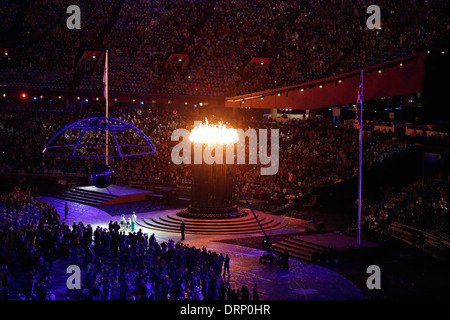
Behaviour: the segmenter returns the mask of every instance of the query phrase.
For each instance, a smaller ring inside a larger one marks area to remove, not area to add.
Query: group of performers
[[[124,214],[122,214],[120,222],[120,227],[123,231],[134,232],[136,228],[136,225],[137,217],[134,211],[133,211],[132,215],[126,219]]]

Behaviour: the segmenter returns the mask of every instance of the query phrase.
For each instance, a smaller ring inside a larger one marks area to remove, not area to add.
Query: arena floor
[[[309,263],[291,258],[289,260],[289,270],[282,270],[273,264],[259,264],[259,257],[265,252],[261,249],[237,244],[239,239],[257,238],[263,236],[262,232],[226,235],[187,234],[184,243],[198,247],[205,247],[210,250],[230,255],[230,283],[233,288],[239,288],[245,284],[250,290],[256,282],[259,290],[260,298],[264,300],[350,300],[365,299],[364,295],[358,287],[343,276],[323,266]],[[94,230],[98,226],[106,229],[110,221],[119,221],[121,216],[116,210],[107,209],[114,214],[103,211],[101,206],[95,207],[73,202],[67,201],[69,208],[68,218],[63,221],[69,225],[82,221],[85,225],[90,223]],[[58,260],[53,265],[52,269],[54,292],[57,299],[65,299],[67,276],[65,272],[70,262]],[[139,204],[129,203],[130,209],[126,210],[128,204],[121,204],[120,208],[125,211],[126,218],[135,210],[138,217],[138,224],[142,219],[174,213],[181,209],[175,209],[144,212],[146,208],[139,208]],[[300,233],[304,231],[304,227],[307,222],[299,219],[288,218],[286,226],[276,230],[269,231],[267,235],[276,237],[285,234]],[[168,241],[170,239],[180,241],[180,233],[155,230],[137,225],[137,231],[140,227],[144,233],[154,234],[158,242]],[[64,206],[66,201],[48,196],[41,196],[42,199],[54,205],[64,219]]]

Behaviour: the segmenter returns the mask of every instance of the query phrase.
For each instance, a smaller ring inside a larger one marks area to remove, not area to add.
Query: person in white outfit
[[[137,219],[137,217],[134,211],[133,210],[133,214],[131,216],[131,231],[133,232],[135,231],[135,227]]]

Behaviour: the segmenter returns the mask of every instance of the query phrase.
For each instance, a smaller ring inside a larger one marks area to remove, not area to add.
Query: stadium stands
[[[445,13],[446,1],[423,1],[420,11],[408,1],[397,2],[389,0],[350,2],[341,0],[325,1],[280,2],[260,1],[178,1],[174,3],[168,0],[137,1],[81,1],[83,24],[81,30],[68,30],[64,22],[68,1],[42,0],[32,4],[15,5],[7,1],[0,4],[2,18],[0,48],[13,48],[17,51],[1,64],[1,86],[17,88],[42,88],[53,89],[74,88],[82,90],[102,92],[103,61],[101,57],[87,63],[82,57],[85,50],[111,50],[110,90],[114,92],[171,94],[176,95],[227,96],[287,86],[355,70],[424,51],[435,42],[448,40],[449,18]],[[365,26],[365,10],[369,4],[377,4],[382,10],[382,30],[368,30]],[[187,54],[189,58],[182,64],[170,61],[171,54]],[[268,65],[260,66],[250,63],[254,57],[271,58]]]
[[[259,168],[255,168],[251,165],[240,165],[238,176],[243,183],[243,191],[251,195],[257,194],[261,197],[291,199],[309,195],[314,186],[329,185],[356,176],[357,170],[358,130],[342,125],[336,127],[326,120],[293,120],[282,123],[271,121],[253,121],[247,120],[230,123],[237,128],[264,128],[280,130],[280,169],[277,175],[261,177]],[[95,160],[64,157],[52,157],[41,154],[41,149],[55,132],[83,114],[75,114],[71,112],[57,112],[49,110],[24,110],[10,108],[3,110],[0,116],[3,138],[0,145],[3,152],[2,164],[6,171],[15,172],[49,174],[62,173],[89,174]],[[158,156],[140,157],[138,161],[125,158],[117,160],[114,166],[116,178],[125,181],[139,181],[182,184],[190,184],[190,174],[188,166],[172,164],[170,155],[175,142],[170,142],[170,136],[175,128],[190,128],[193,124],[193,118],[181,113],[175,116],[162,111],[154,111],[149,118],[146,114],[116,114],[119,119],[133,123],[151,138],[155,144]],[[365,143],[364,160],[366,168],[373,167],[413,147],[404,136],[373,131]]]

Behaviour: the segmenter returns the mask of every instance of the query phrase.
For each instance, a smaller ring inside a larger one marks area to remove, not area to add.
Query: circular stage
[[[219,219],[203,219],[184,217],[180,217],[177,211],[169,214],[162,214],[158,216],[144,218],[137,221],[138,225],[144,228],[169,232],[180,232],[181,221],[185,221],[185,234],[202,234],[207,235],[222,234],[236,234],[261,232],[260,226],[251,212],[235,218]],[[288,226],[288,221],[280,217],[269,214],[258,212],[256,214],[265,231],[268,231],[282,228]]]
[[[222,219],[229,219],[242,217],[250,214],[244,210],[240,209],[236,206],[221,208],[196,208],[189,206],[188,208],[177,213],[179,217],[183,218],[202,219],[200,220],[209,219],[213,219],[217,220]]]

